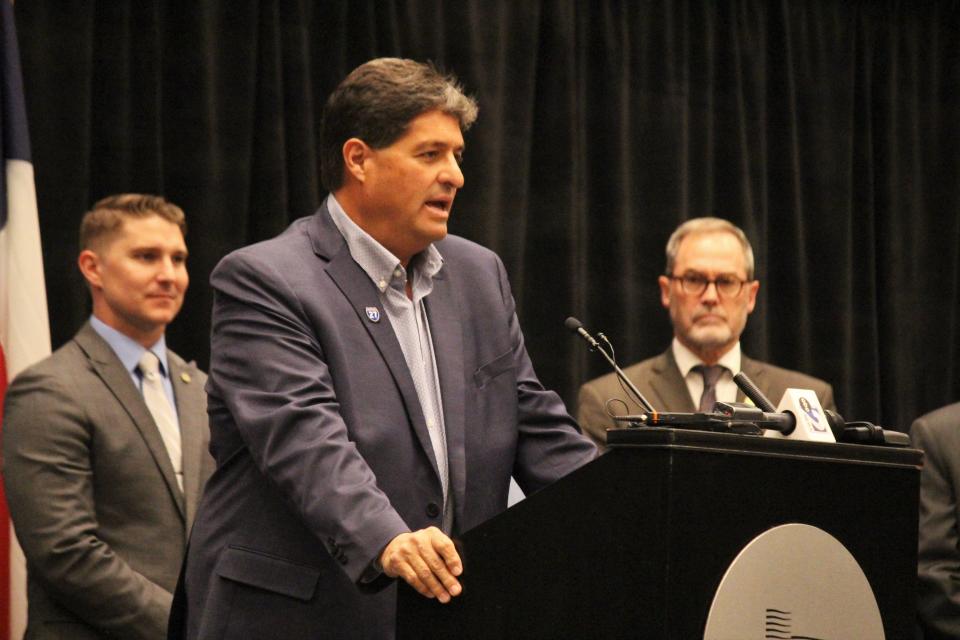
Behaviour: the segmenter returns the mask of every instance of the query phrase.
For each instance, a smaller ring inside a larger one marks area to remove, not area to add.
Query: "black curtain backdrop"
[[[210,270],[230,250],[277,234],[295,217],[311,213],[321,200],[317,146],[320,111],[328,93],[356,64],[384,54],[432,61],[457,74],[482,105],[479,123],[467,134],[466,185],[455,205],[451,230],[497,250],[508,267],[531,355],[542,380],[573,402],[577,385],[607,369],[561,326],[569,314],[611,337],[623,364],[661,352],[672,334],[659,302],[655,277],[664,270],[663,246],[674,225],[689,217],[718,214],[742,226],[754,243],[761,286],[758,306],[742,339],[746,353],[831,380],[846,418],[870,419],[903,430],[918,414],[960,398],[960,13],[956,2],[768,1],[461,0],[457,1],[89,1],[31,0],[16,3],[39,201],[51,326],[55,347],[66,341],[89,314],[86,290],[75,267],[78,220],[91,203],[110,192],[160,192],[188,211],[191,283],[184,310],[167,333],[172,347],[205,366],[209,356]]]

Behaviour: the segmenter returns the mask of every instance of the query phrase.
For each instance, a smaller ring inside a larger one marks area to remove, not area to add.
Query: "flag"
[[[0,0],[0,56],[0,126],[3,166],[0,176],[0,401],[8,384],[22,369],[50,354],[50,339],[33,168],[31,160],[23,87],[12,2]],[[13,534],[5,499],[0,484],[0,640],[20,639],[25,628],[26,614],[25,563]]]

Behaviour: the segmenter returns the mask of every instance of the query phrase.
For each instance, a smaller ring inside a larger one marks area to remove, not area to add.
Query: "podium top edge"
[[[728,433],[657,427],[637,427],[607,430],[607,444],[610,449],[660,448],[695,449],[728,453],[752,455],[764,455],[818,459],[828,459],[837,461],[894,465],[921,468],[923,455],[920,450],[911,448],[841,443],[814,442]]]

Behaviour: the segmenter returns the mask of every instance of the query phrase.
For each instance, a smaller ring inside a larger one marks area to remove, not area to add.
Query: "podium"
[[[765,531],[789,523],[807,524],[829,533],[848,550],[862,570],[877,601],[886,639],[912,638],[915,613],[918,493],[922,454],[917,450],[846,444],[806,442],[721,433],[653,428],[611,430],[607,454],[464,534],[457,541],[464,563],[463,594],[446,605],[424,598],[403,583],[398,592],[398,637],[402,639],[441,638],[632,638],[688,640],[702,638],[711,604],[725,572],[744,547]]]

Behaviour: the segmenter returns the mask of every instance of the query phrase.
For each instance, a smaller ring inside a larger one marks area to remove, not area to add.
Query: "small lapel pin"
[[[381,317],[379,309],[375,307],[366,307],[365,310],[367,316],[369,320],[375,323],[379,322]]]
[[[191,381],[191,376],[186,372],[182,372],[180,375],[181,380],[185,383],[190,383]]]

